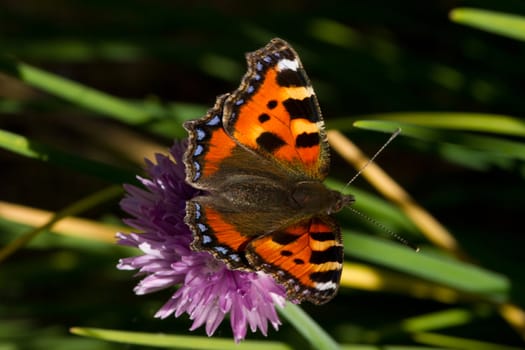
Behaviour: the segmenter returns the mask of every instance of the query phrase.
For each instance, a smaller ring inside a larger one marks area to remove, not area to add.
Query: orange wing
[[[204,189],[208,189],[210,183],[213,183],[214,178],[217,174],[225,159],[229,158],[237,146],[234,140],[224,131],[222,119],[224,102],[228,94],[226,94],[218,97],[214,107],[209,110],[204,118],[185,122],[184,126],[188,132],[189,136],[188,148],[185,153],[184,160],[186,168],[186,181],[197,188]]]
[[[275,161],[290,172],[290,177],[322,180],[326,177],[329,165],[329,153],[323,121],[316,96],[297,54],[286,42],[280,39],[274,39],[265,47],[247,55],[248,70],[238,90],[228,97],[224,106],[224,126],[227,132],[242,145],[270,160]]]
[[[277,281],[285,286],[290,297],[299,301],[306,300],[316,304],[322,304],[332,299],[337,292],[341,275],[343,259],[343,247],[339,227],[333,218],[328,216],[309,219],[274,233],[253,240],[246,245],[246,257],[251,266],[274,276]]]
[[[208,251],[218,259],[226,263],[232,269],[243,269],[253,271],[248,265],[244,254],[245,246],[254,238],[252,237],[243,235],[229,222],[223,217],[219,210],[214,209],[213,206],[206,202],[206,197],[200,197],[187,202],[185,222],[189,225],[194,233],[194,239],[191,245],[193,250],[200,251]]]

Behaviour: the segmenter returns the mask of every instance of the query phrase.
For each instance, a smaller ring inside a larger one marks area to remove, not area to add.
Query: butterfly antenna
[[[361,212],[353,208],[348,206],[346,208],[363,218],[369,222],[375,225],[384,231],[388,233],[398,241],[403,244],[414,250],[415,252],[419,252],[420,248],[417,246],[411,243],[381,223],[368,216]]]
[[[391,230],[381,223],[368,216],[352,207],[348,206],[347,207],[349,210],[373,224],[389,234],[395,239],[401,243],[417,252],[420,250],[419,248],[402,237],[398,234]],[[397,128],[392,134],[389,138],[363,166],[359,170],[346,184],[343,188],[347,188],[364,170],[370,163],[374,161],[377,157],[401,132],[401,128]]]
[[[360,175],[369,164],[374,161],[377,157],[401,132],[401,128],[397,128],[390,137],[376,152],[358,171],[346,184],[344,187],[345,190],[356,178],[360,176]]]

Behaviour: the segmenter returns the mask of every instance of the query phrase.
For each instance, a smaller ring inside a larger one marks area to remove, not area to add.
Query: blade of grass
[[[382,345],[378,346],[370,345],[359,345],[341,344],[341,350],[450,350],[450,348],[445,349],[445,348],[415,346],[389,345]]]
[[[400,113],[374,114],[353,117],[352,120],[381,120],[406,123],[421,126],[444,129],[480,132],[486,132],[504,135],[521,136],[525,137],[525,122],[519,118],[503,115],[475,113],[435,112],[404,112]],[[330,126],[339,129],[336,127],[343,124],[348,125],[348,119],[335,119],[330,122]]]
[[[24,63],[20,62],[8,57],[0,56],[0,71],[15,77],[31,86],[42,90],[50,94],[61,98],[77,105],[93,111],[119,120],[125,123],[132,124],[144,123],[152,118],[146,111],[123,100],[89,87]]]
[[[443,131],[415,125],[389,121],[361,120],[354,123],[355,126],[360,128],[384,132],[389,132],[398,127],[402,129],[402,135],[413,137],[428,142],[440,142],[461,145],[482,151],[499,157],[503,156],[516,159],[525,160],[525,144],[518,142],[506,140],[500,138],[485,136],[481,136],[458,132]]]
[[[462,301],[470,301],[472,298],[451,288],[423,280],[419,278],[405,274],[394,272],[384,268],[375,267],[368,265],[344,262],[343,266],[343,270],[341,278],[341,286],[355,289],[359,289],[379,292],[396,293],[410,296],[415,298],[436,300],[440,302],[450,304]],[[351,242],[346,243],[351,244]]]
[[[500,302],[507,299],[510,286],[510,282],[505,276],[465,263],[441,256],[428,254],[424,251],[416,252],[404,246],[388,241],[365,235],[343,231],[345,236],[345,254],[373,263],[388,267],[394,270],[403,272],[459,290],[477,295],[489,301]]]
[[[70,168],[82,173],[96,176],[115,183],[131,182],[135,182],[135,175],[128,171],[121,169],[99,162],[78,157],[74,155],[57,150],[51,147],[31,140],[23,136],[10,132],[4,130],[0,130],[0,147],[15,153],[31,158],[45,161]]]
[[[297,305],[287,302],[283,308],[279,310],[281,315],[286,318],[305,339],[316,349],[323,350],[331,350],[329,349],[338,350],[339,346],[322,327],[321,327],[305,312]]]
[[[382,223],[387,224],[389,228],[395,231],[420,235],[421,234],[418,229],[398,207],[379,197],[370,193],[359,189],[353,186],[349,186],[344,189],[345,184],[342,183],[329,178],[325,182],[326,185],[335,190],[343,191],[346,194],[351,194],[356,197],[356,202],[352,206],[360,212],[364,212],[368,215],[375,218],[380,218]],[[372,226],[377,228],[376,224]]]
[[[491,313],[489,308],[474,308],[470,309],[460,309],[458,308],[448,309],[441,311],[429,313],[408,318],[396,323],[395,328],[400,327],[404,332],[411,333],[434,330],[460,326],[470,323],[475,317],[485,317]]]
[[[480,9],[464,7],[466,8],[457,8],[451,11],[449,16],[452,21],[457,23],[466,25],[489,32],[515,39],[525,41],[525,17],[516,15]]]
[[[69,330],[70,332],[77,335],[126,344],[130,344],[178,349],[215,350],[228,350],[232,349],[247,350],[292,350],[286,343],[268,341],[253,341],[247,340],[235,345],[232,339],[179,335],[170,335],[159,333],[129,332],[116,330],[92,328],[74,327]]]
[[[331,129],[328,133],[329,141],[334,150],[335,150],[358,171],[366,167],[362,172],[363,177],[386,198],[400,208],[404,213],[421,231],[432,242],[436,245],[454,254],[458,257],[465,257],[466,255],[462,250],[453,235],[431,215],[422,207],[399,185],[384,171],[374,162],[370,163],[368,158],[352,142],[339,132]]]
[[[104,224],[91,220],[84,219],[76,217],[67,217],[55,223],[52,228],[53,233],[74,237],[80,237],[86,239],[108,243],[115,243],[115,232],[126,232],[131,231],[131,228],[123,226]],[[29,207],[11,203],[0,201],[0,218],[12,222],[35,227],[44,225],[50,221],[53,217],[53,213],[51,212]]]
[[[123,189],[119,186],[112,186],[94,193],[73,203],[55,214],[49,221],[42,225],[31,230],[8,244],[0,250],[0,263],[18,250],[20,249],[42,232],[51,229],[57,222],[66,217],[77,215],[98,205],[122,195]]]
[[[433,333],[417,333],[413,335],[413,339],[417,342],[429,345],[439,346],[450,349],[479,350],[518,350],[519,348],[515,347],[469,339]]]

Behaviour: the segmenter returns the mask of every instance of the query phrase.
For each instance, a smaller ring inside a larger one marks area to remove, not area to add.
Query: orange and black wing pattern
[[[299,301],[306,300],[316,304],[322,304],[332,299],[337,292],[342,271],[343,255],[343,247],[339,227],[333,218],[329,216],[323,216],[309,219],[268,235],[252,240],[246,247],[246,257],[249,263],[257,269],[272,274],[277,281],[285,286],[290,297]]]
[[[290,172],[290,177],[322,180],[326,177],[329,165],[329,151],[321,113],[315,93],[296,52],[282,39],[273,39],[267,46],[257,51],[247,54],[248,70],[239,88],[226,99],[224,107],[224,128],[238,143],[275,162]]]
[[[206,201],[206,197],[198,197],[186,203],[186,214],[185,221],[191,227],[194,234],[194,239],[191,245],[192,249],[199,251],[208,251],[218,259],[224,262],[232,269],[237,269],[254,270],[248,266],[244,253],[246,245],[254,238],[242,234],[237,229],[227,218],[221,211],[213,207],[213,204]]]
[[[234,150],[237,146],[236,142],[224,131],[223,124],[223,110],[224,102],[228,95],[226,94],[218,97],[214,107],[209,110],[204,118],[185,122],[184,127],[188,131],[189,135],[188,149],[186,150],[184,160],[186,168],[186,181],[194,187],[201,189],[207,189],[213,185],[225,159],[229,158]]]

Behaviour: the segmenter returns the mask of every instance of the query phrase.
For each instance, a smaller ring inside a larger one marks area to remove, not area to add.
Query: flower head
[[[206,252],[198,252],[191,250],[190,245],[193,239],[191,231],[184,222],[186,201],[201,193],[185,182],[185,168],[181,158],[186,148],[186,142],[175,143],[170,152],[172,159],[168,156],[156,154],[156,163],[147,160],[146,168],[149,178],[139,178],[145,189],[125,184],[126,196],[120,205],[131,217],[124,222],[142,233],[118,234],[119,244],[136,247],[142,251],[142,255],[121,259],[117,267],[123,270],[138,270],[137,275],[144,277],[133,290],[139,296],[175,286],[180,286],[168,302],[162,306],[155,316],[163,319],[173,314],[176,318],[185,312],[193,322],[190,331],[205,324],[206,333],[211,336],[228,313],[235,341],[244,339],[249,324],[252,333],[258,329],[266,336],[269,321],[276,330],[280,324],[274,305],[284,306],[286,295],[284,288],[276,283],[271,276],[258,272],[235,271],[229,270],[225,264]]]

